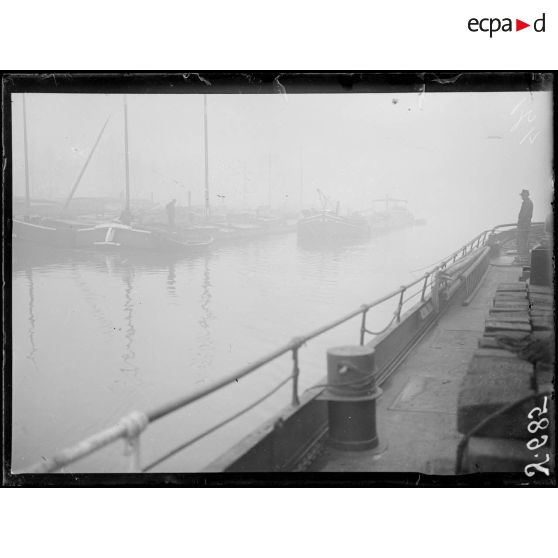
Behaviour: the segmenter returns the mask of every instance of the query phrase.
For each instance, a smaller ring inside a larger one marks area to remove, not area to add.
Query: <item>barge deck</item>
[[[399,368],[382,385],[383,394],[377,401],[376,418],[378,435],[380,443],[377,449],[365,451],[343,451],[327,446],[313,464],[310,470],[325,472],[419,472],[427,474],[451,475],[455,473],[456,451],[462,436],[457,429],[457,415],[458,393],[469,364],[477,348],[498,284],[518,281],[523,269],[513,264],[511,256],[504,256],[491,263],[482,283],[469,304],[463,306],[463,300],[455,300],[432,328],[414,348]]]

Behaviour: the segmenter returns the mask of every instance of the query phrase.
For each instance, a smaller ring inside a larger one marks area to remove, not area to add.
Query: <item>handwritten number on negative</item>
[[[533,413],[536,411],[538,414],[540,419],[540,415],[548,413],[547,412],[547,396],[545,396],[543,402],[542,409],[539,407],[535,407],[529,412],[527,416],[529,419],[533,419]]]
[[[535,474],[535,471],[530,468],[533,468],[538,471],[542,472],[547,476],[549,476],[549,469],[541,466],[550,460],[549,454],[546,454],[546,460],[540,463],[532,463],[526,466],[524,469],[526,476],[531,477]]]

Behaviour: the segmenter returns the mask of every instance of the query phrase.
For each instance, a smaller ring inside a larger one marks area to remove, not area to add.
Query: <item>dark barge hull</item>
[[[301,406],[286,409],[283,413],[266,422],[260,429],[248,436],[230,451],[209,465],[204,471],[208,472],[292,471],[304,470],[322,448],[327,437],[328,427],[328,417],[327,402],[319,399],[324,388],[311,388],[301,398]],[[393,373],[422,338],[435,324],[443,312],[452,304],[458,304],[470,296],[488,268],[489,253],[486,247],[468,273],[469,281],[462,281],[449,294],[449,299],[442,303],[437,312],[434,307],[433,301],[428,299],[417,304],[401,316],[401,322],[373,340],[369,345],[375,348],[375,357],[377,381],[380,386]]]
[[[418,302],[401,317],[401,322],[375,338],[367,345],[374,349],[375,374],[377,383],[383,386],[385,397],[380,398],[377,414],[381,447],[377,451],[345,452],[334,449],[328,442],[328,402],[321,399],[323,387],[312,388],[303,393],[300,406],[289,406],[208,466],[203,472],[268,472],[308,470],[326,472],[373,471],[412,471],[430,474],[453,475],[456,469],[456,451],[462,436],[458,431],[456,390],[463,380],[468,363],[482,336],[485,314],[491,304],[500,281],[518,282],[523,272],[522,267],[513,264],[513,255],[495,259],[490,247],[485,245],[449,290],[446,297],[438,302],[438,306],[430,299]],[[501,456],[488,456],[488,471],[517,471],[517,461],[496,462]],[[502,244],[513,240],[514,234],[508,231],[499,235]],[[486,444],[492,443],[489,438],[479,438]],[[472,444],[471,451],[479,453],[478,447]],[[510,446],[514,440],[502,440]]]
[[[12,236],[16,242],[20,241],[57,247],[66,248],[75,246],[76,234],[77,229],[70,226],[65,227],[57,226],[53,226],[17,220],[13,220]]]

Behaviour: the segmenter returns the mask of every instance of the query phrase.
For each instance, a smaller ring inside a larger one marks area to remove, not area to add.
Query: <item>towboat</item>
[[[298,242],[302,244],[313,245],[325,245],[365,240],[370,237],[370,227],[367,221],[363,217],[358,215],[348,216],[340,216],[333,212],[325,210],[299,220],[297,227]]]
[[[385,197],[387,198],[374,200],[372,209],[364,212],[371,229],[371,234],[375,236],[384,234],[393,230],[426,224],[425,219],[416,219],[409,209],[407,200]],[[379,204],[386,206],[380,209]]]

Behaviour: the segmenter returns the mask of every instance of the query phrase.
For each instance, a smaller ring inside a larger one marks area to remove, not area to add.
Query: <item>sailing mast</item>
[[[63,212],[66,210],[70,203],[84,174],[95,151],[98,145],[111,116],[109,115],[106,120],[89,154],[85,163],[80,172],[68,197],[63,208]]]
[[[303,207],[303,192],[304,178],[303,157],[303,151],[301,147],[300,154],[300,180],[299,199],[300,208],[302,211]]]
[[[128,137],[128,117],[127,100],[127,96],[128,95],[124,94],[124,123],[125,133],[124,137],[125,145],[125,211],[129,216],[130,210],[130,200],[129,177],[129,160]]]
[[[22,94],[23,104],[23,125],[24,147],[25,182],[25,220],[28,220],[30,215],[30,195],[29,180],[28,157],[28,149],[27,130],[26,107],[25,93]]]
[[[272,193],[271,180],[271,152],[269,152],[268,155],[268,203],[270,210],[271,208]]]
[[[208,135],[207,112],[207,96],[205,93],[203,97],[204,99],[204,146],[205,168],[205,216],[208,217],[210,216],[210,209],[209,186],[208,163]]]

